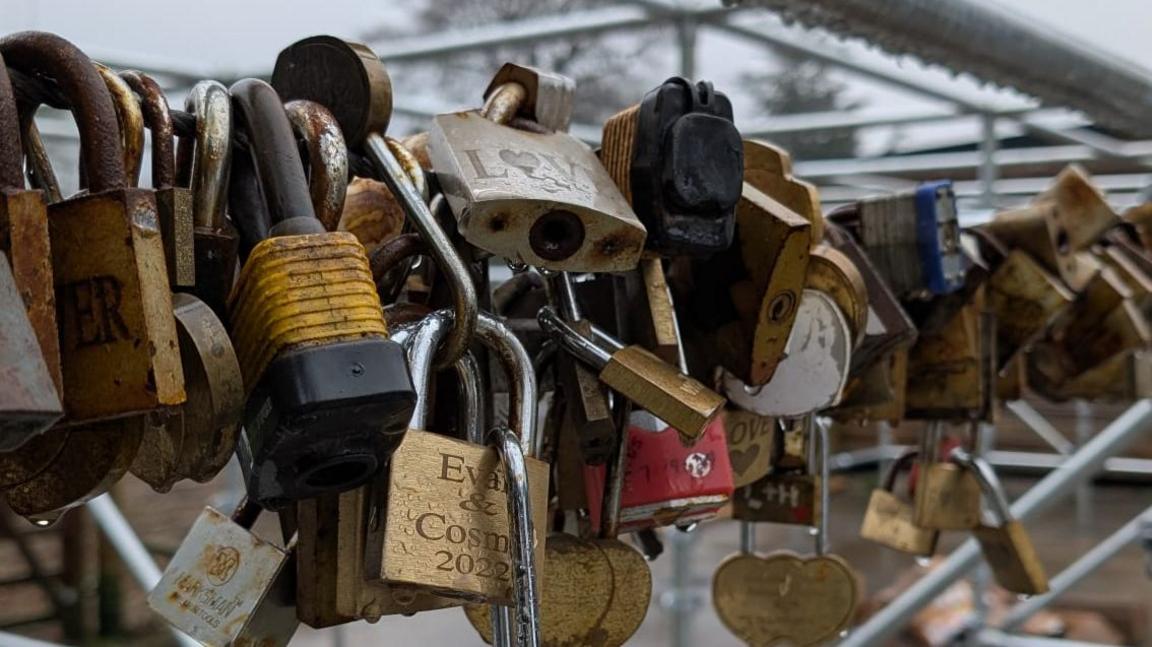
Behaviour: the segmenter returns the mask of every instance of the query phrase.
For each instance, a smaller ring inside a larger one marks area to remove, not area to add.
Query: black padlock
[[[648,231],[647,247],[663,255],[706,256],[729,248],[733,240],[735,224],[735,207],[741,196],[743,169],[743,147],[740,135],[733,123],[732,109],[728,98],[706,81],[693,84],[684,78],[672,77],[646,95],[641,103],[612,116],[604,125],[601,159]]]
[[[247,78],[230,87],[238,128],[250,146],[247,153],[237,150],[235,162],[250,156],[265,208],[246,213],[233,213],[242,236],[267,231],[267,238],[250,242],[252,246],[229,301],[231,332],[249,393],[243,417],[252,459],[247,481],[249,495],[264,507],[277,508],[291,501],[349,489],[370,480],[399,443],[416,401],[401,346],[389,339],[365,250],[351,233],[327,232],[315,216],[303,167],[286,113],[276,92],[265,82]],[[234,188],[244,185],[233,176]]]

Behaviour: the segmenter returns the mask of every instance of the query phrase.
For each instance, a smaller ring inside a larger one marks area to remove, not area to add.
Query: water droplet
[[[922,568],[926,568],[930,565],[932,561],[930,557],[918,556],[915,560],[916,565]]]
[[[1031,599],[1032,596],[1027,594],[1020,594],[1016,596],[1018,600],[1022,602]]]
[[[815,537],[820,535],[820,529],[815,527],[812,527],[808,528],[808,535]]]
[[[678,530],[684,533],[690,533],[694,531],[698,526],[698,522],[694,522],[686,525],[681,525],[677,526]]]
[[[52,522],[46,519],[35,519],[33,521],[34,525],[41,527],[46,527],[50,526]]]
[[[849,635],[849,631],[848,629],[844,629],[837,635],[841,638],[845,638]]]

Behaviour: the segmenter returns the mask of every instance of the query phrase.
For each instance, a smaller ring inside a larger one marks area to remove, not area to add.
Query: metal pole
[[[677,37],[679,53],[679,65],[680,75],[690,80],[696,78],[696,56],[697,34],[697,23],[695,18],[686,15],[676,22]]]
[[[42,641],[6,632],[0,632],[0,645],[7,647],[65,647],[57,643]]]
[[[151,590],[160,580],[161,572],[139,538],[109,495],[105,494],[88,502],[86,507],[108,540],[116,550],[130,572],[144,590]],[[199,643],[172,627],[171,632],[179,644],[185,647],[199,647]]]
[[[1065,455],[1072,453],[1076,446],[1071,442],[1029,403],[1023,400],[1005,402],[1005,407],[1011,412],[1037,435],[1059,453]]]
[[[1085,531],[1092,527],[1093,511],[1093,487],[1091,481],[1086,481],[1076,489],[1075,498],[1076,520],[1078,530]],[[1084,400],[1078,398],[1075,402],[1076,419],[1075,432],[1077,446],[1083,446],[1091,438],[1093,431],[1091,404]]]
[[[1049,583],[1049,591],[1042,595],[1032,597],[1013,606],[1006,615],[1000,625],[1002,631],[1010,632],[1018,628],[1030,617],[1097,569],[1121,550],[1136,541],[1139,537],[1143,524],[1152,521],[1152,507],[1149,507],[1111,535],[1099,543],[1056,576],[1052,577]]]
[[[1008,634],[992,629],[985,629],[979,633],[976,639],[977,644],[993,647],[1104,647],[1104,644],[1042,637],[1038,636],[1017,636]]]
[[[1152,401],[1140,400],[1134,404],[1093,439],[1016,501],[1011,507],[1012,514],[1018,519],[1024,521],[1058,502],[1080,483],[1096,474],[1101,468],[1106,458],[1124,450],[1152,425]],[[857,628],[840,645],[858,647],[883,644],[892,635],[902,630],[910,619],[925,605],[940,594],[980,561],[980,553],[976,541],[970,539],[955,550],[942,565],[918,581],[904,593]]]
[[[979,171],[979,177],[982,189],[982,206],[993,209],[996,205],[995,185],[998,174],[996,155],[998,144],[996,132],[996,116],[990,113],[983,113],[981,117],[981,127],[982,135],[980,151],[981,155],[981,165]]]

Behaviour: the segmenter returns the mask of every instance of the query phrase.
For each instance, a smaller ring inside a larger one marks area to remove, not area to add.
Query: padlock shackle
[[[101,63],[93,63],[108,89],[112,99],[121,137],[121,147],[124,161],[126,185],[133,187],[137,186],[142,166],[145,138],[145,129],[143,112],[132,90],[124,80],[111,69]],[[81,185],[85,187],[87,167],[83,167],[81,175]]]
[[[485,98],[485,102],[480,110],[480,115],[500,125],[508,125],[524,106],[528,96],[528,91],[521,83],[512,81],[504,83],[490,91]]]
[[[237,129],[246,135],[250,155],[256,170],[256,176],[269,216],[270,236],[315,233],[322,233],[324,228],[316,216],[308,190],[308,184],[291,125],[279,96],[269,84],[258,79],[248,78],[236,82],[230,88]]]
[[[182,139],[177,152],[178,159],[188,158],[188,185],[193,194],[192,205],[194,226],[219,230],[225,225],[225,210],[228,199],[228,187],[232,158],[232,134],[233,130],[231,98],[226,87],[217,81],[203,80],[192,87],[185,101],[185,108],[196,116],[196,128],[194,142]]]
[[[540,630],[539,585],[537,581],[534,543],[535,531],[532,515],[527,468],[523,446],[523,436],[505,427],[496,427],[489,435],[489,443],[495,447],[503,467],[507,492],[506,500],[510,530],[510,553],[514,563],[513,592],[513,623],[509,628],[519,647],[537,647],[540,643]],[[501,644],[493,624],[493,645]],[[481,331],[484,328],[482,316]]]
[[[465,440],[475,444],[485,444],[487,440],[485,431],[486,411],[483,387],[483,374],[478,361],[473,353],[469,350],[454,365],[459,385],[459,399],[461,403],[461,417]]]
[[[453,325],[445,310],[431,312],[417,322],[396,327],[391,334],[392,340],[404,346],[408,360],[408,367],[416,399],[416,403],[408,424],[408,429],[426,430],[430,412],[429,408],[435,351]]]
[[[169,104],[162,89],[154,79],[136,70],[121,71],[120,76],[138,97],[145,125],[151,132],[151,164],[152,186],[156,189],[167,189],[176,186],[176,167],[174,147],[174,129]]]
[[[343,210],[347,190],[349,170],[348,152],[343,135],[335,118],[327,108],[320,104],[312,101],[297,99],[283,104],[297,141],[303,144],[307,157],[309,191],[316,214],[326,231],[336,231]]]
[[[919,455],[919,450],[912,449],[905,452],[891,463],[888,467],[882,480],[881,486],[885,491],[893,492],[895,487],[895,483],[899,473],[911,467]]]
[[[951,451],[950,458],[954,463],[971,472],[977,480],[990,508],[1002,526],[1013,519],[1010,506],[997,475],[988,462],[982,458],[974,455],[958,446]]]
[[[94,193],[123,188],[126,183],[126,173],[120,149],[120,132],[111,96],[91,60],[72,43],[54,34],[35,31],[22,31],[0,38],[0,54],[8,65],[28,75],[52,78],[69,100],[78,128],[81,153],[89,190]]]
[[[598,345],[581,335],[561,318],[551,306],[544,306],[538,311],[537,320],[543,331],[557,340],[564,349],[580,360],[590,365],[597,370],[602,370],[611,359],[611,355]]]
[[[13,89],[2,57],[0,57],[0,190],[22,190],[25,185],[22,169],[22,151],[20,133],[20,121]]]

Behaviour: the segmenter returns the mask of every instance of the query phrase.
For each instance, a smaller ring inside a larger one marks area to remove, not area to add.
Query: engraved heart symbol
[[[767,474],[771,468],[771,456],[773,443],[775,436],[775,423],[773,419],[742,410],[730,409],[724,412],[724,423],[733,475],[734,486],[738,488],[752,484]]]
[[[855,611],[857,596],[857,581],[849,566],[838,556],[802,558],[791,552],[781,551],[765,557],[750,555],[736,555],[726,560],[716,571],[713,581],[713,604],[721,620],[732,633],[752,647],[766,647],[783,642],[800,647],[819,644],[834,638],[849,622]]]
[[[647,564],[637,551],[617,540],[584,540],[572,536],[557,534],[549,537],[546,544],[546,558],[541,589],[541,642],[546,647],[620,647],[637,631],[645,616],[651,597],[651,574]],[[468,620],[487,643],[492,644],[489,605],[468,605],[464,608]]]
[[[508,149],[500,149],[499,156],[502,161],[510,166],[518,169],[526,175],[530,177],[535,177],[534,172],[540,165],[540,159],[533,153],[522,151],[515,151]]]
[[[734,478],[738,475],[742,475],[754,462],[760,452],[759,446],[752,446],[744,450],[730,449],[730,459],[734,472]]]

